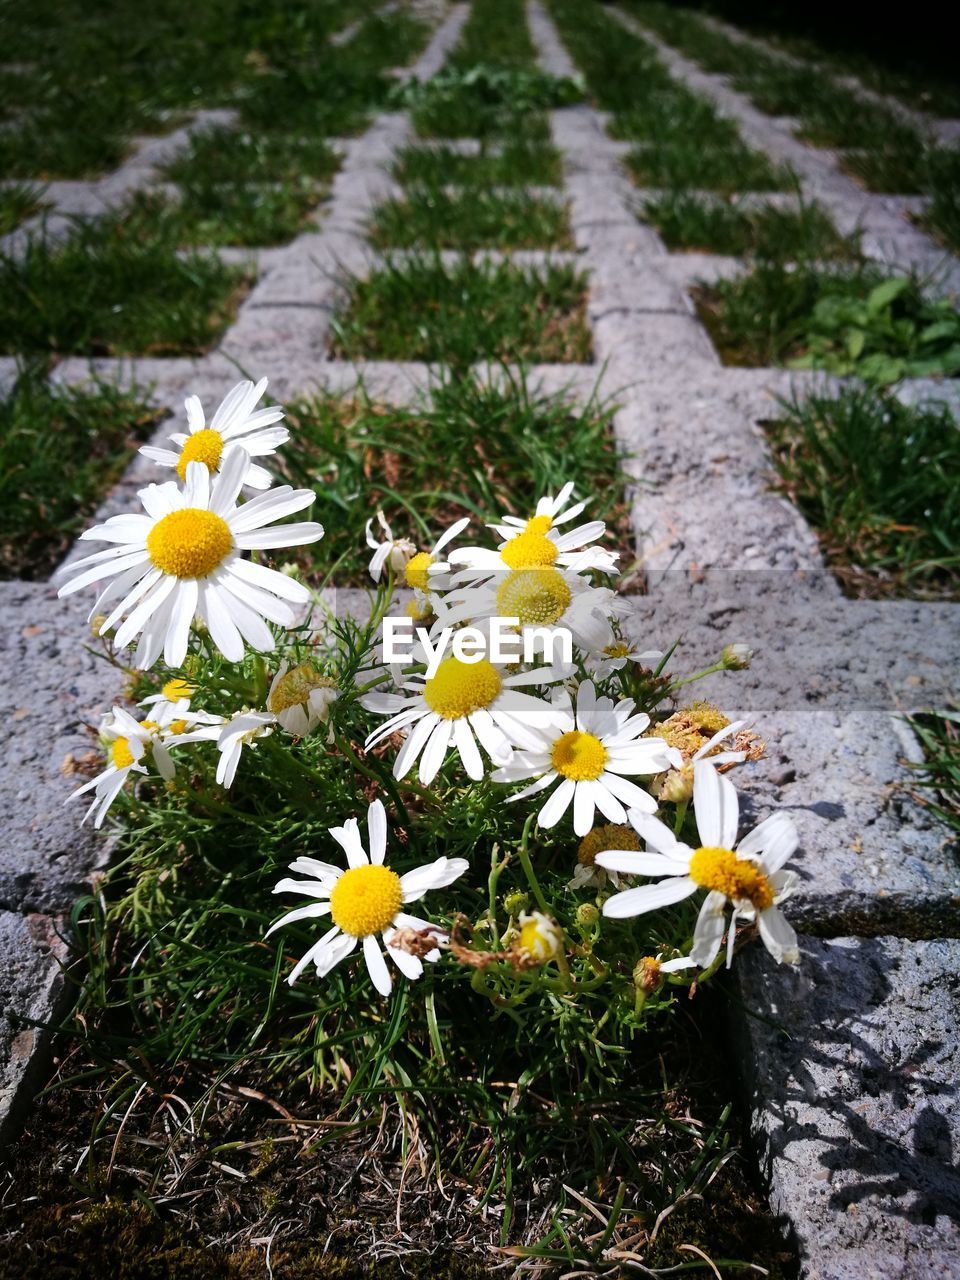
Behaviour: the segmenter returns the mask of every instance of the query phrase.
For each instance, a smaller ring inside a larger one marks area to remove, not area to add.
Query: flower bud
[[[529,894],[521,891],[513,891],[506,895],[504,901],[504,907],[511,916],[516,916],[526,911],[529,905]]]
[[[749,667],[754,651],[747,645],[743,643],[727,644],[723,649],[721,657],[724,666],[728,669],[745,669]]]
[[[106,620],[107,615],[103,614],[97,614],[90,620],[90,629],[91,633],[95,638],[99,637],[101,628]]]
[[[590,930],[596,925],[600,918],[600,914],[596,906],[591,903],[583,903],[578,907],[575,918],[576,923],[578,927],[584,930]]]
[[[647,995],[651,994],[661,985],[662,979],[660,962],[654,957],[647,956],[641,958],[634,967],[633,974],[633,980],[636,987]]]
[[[658,793],[658,799],[662,802],[678,804],[690,801],[693,793],[693,770],[692,765],[686,764],[680,769],[672,769],[665,774]]]

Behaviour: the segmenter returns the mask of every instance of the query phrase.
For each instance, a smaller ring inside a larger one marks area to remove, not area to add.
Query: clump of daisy
[[[211,474],[219,471],[224,463],[227,450],[231,445],[241,450],[247,461],[243,484],[257,490],[269,489],[273,481],[268,471],[251,460],[255,457],[271,455],[290,438],[287,427],[272,426],[284,417],[284,411],[278,407],[255,409],[269,382],[264,377],[258,382],[243,381],[234,386],[221,403],[208,426],[199,397],[192,395],[185,400],[188,433],[175,433],[168,438],[178,447],[174,450],[147,445],[140,449],[141,453],[161,466],[173,468],[182,481],[186,480],[187,468],[191,462],[202,463]]]
[[[273,651],[276,642],[267,622],[289,627],[296,621],[295,605],[305,606],[311,597],[306,587],[283,574],[242,557],[245,551],[305,545],[323,537],[323,527],[313,521],[280,525],[275,522],[312,504],[316,494],[284,485],[237,506],[247,467],[246,454],[235,446],[227,451],[221,470],[213,477],[204,463],[189,461],[182,491],[174,482],[149,486],[138,493],[145,512],[117,515],[81,535],[81,539],[107,542],[115,545],[66,566],[63,573],[72,577],[58,592],[63,597],[94,583],[106,583],[91,612],[99,614],[108,603],[115,605],[100,627],[101,636],[117,627],[113,643],[120,650],[139,639],[133,661],[139,668],[150,668],[162,655],[168,667],[181,667],[186,656],[191,628],[197,618],[204,623],[215,646],[231,662],[241,661],[247,644],[260,650]]]
[[[512,803],[552,789],[537,817],[540,828],[553,828],[572,805],[574,832],[584,837],[593,826],[596,808],[613,823],[625,823],[627,816],[625,806],[653,814],[657,806],[652,796],[629,777],[657,775],[681,760],[677,752],[660,739],[645,736],[651,720],[645,712],[637,713],[632,698],[615,703],[608,697],[597,698],[593,681],[584,681],[578,689],[575,706],[566,690],[558,691],[553,700],[554,719],[540,726],[530,726],[536,744],[517,751],[512,761],[492,774],[495,781],[509,784],[531,778],[535,781],[507,798]]]
[[[732,907],[728,933],[727,964],[731,963],[738,919],[756,923],[764,945],[777,962],[795,964],[800,960],[796,935],[778,907],[795,890],[796,874],[782,869],[798,846],[798,835],[792,820],[784,814],[770,815],[736,845],[739,811],[738,797],[732,783],[710,763],[701,759],[694,767],[693,801],[700,844],[696,849],[680,842],[666,825],[648,813],[630,812],[631,822],[648,847],[646,852],[602,851],[595,856],[599,865],[625,874],[658,877],[657,883],[626,889],[604,902],[603,914],[615,918],[631,917],[682,901],[703,889],[707,890],[696,924],[690,958],[695,965],[707,969],[718,955],[727,926],[726,909]]]
[[[373,985],[382,996],[390,995],[393,981],[384,953],[408,980],[422,976],[424,960],[432,963],[440,958],[440,946],[447,936],[429,921],[402,911],[403,906],[419,900],[429,891],[449,886],[469,868],[466,859],[444,857],[400,875],[385,865],[387,821],[383,803],[377,799],[370,804],[367,815],[367,847],[363,845],[355,817],[328,831],[346,855],[347,869],[310,857],[299,857],[289,869],[306,879],[284,878],[275,887],[275,893],[300,893],[312,901],[287,913],[268,930],[267,937],[280,927],[299,920],[330,917],[333,925],[295,964],[287,980],[292,985],[311,962],[322,979],[360,945]]]

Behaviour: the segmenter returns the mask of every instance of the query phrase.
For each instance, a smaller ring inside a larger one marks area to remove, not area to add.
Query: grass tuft
[[[521,269],[508,263],[496,264],[461,262],[448,266],[437,257],[424,257],[414,261],[387,262],[366,278],[347,281],[347,298],[332,322],[334,356],[351,359],[368,358],[441,361],[461,366],[484,360],[585,363],[592,359],[590,332],[585,313],[586,280],[572,265],[552,265],[537,269]]]
[[[816,530],[829,563],[851,595],[957,599],[960,592],[960,430],[946,407],[906,407],[889,395],[861,389],[849,389],[834,397],[818,395],[785,406],[784,414],[765,425],[782,487]]]
[[[818,203],[801,201],[799,208],[780,207],[771,203],[760,205],[706,199],[688,192],[676,191],[648,200],[644,206],[644,216],[655,225],[669,249],[704,251],[735,256],[750,256],[777,261],[851,259],[859,256],[859,236],[842,237],[827,212]]]
[[[478,155],[462,155],[445,146],[410,146],[400,152],[394,168],[394,175],[401,184],[435,186],[447,184],[480,188],[497,186],[558,185],[562,182],[562,166],[559,152],[551,145],[543,143],[536,144],[521,138],[504,140],[495,150],[485,149]]]
[[[372,245],[379,248],[475,249],[483,247],[509,249],[573,248],[565,207],[555,201],[518,192],[465,191],[449,192],[440,187],[426,188],[414,188],[405,198],[387,201],[376,211],[369,234]]]
[[[131,235],[122,209],[89,223],[78,220],[71,235],[60,244],[41,234],[30,237],[22,258],[0,254],[0,352],[102,355],[202,353],[210,347],[230,321],[240,297],[249,282],[249,274],[208,254],[177,255],[177,238],[163,227],[150,234]]]

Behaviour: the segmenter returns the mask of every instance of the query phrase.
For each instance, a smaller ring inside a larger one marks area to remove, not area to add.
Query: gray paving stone
[[[742,1019],[740,1061],[750,1080],[753,1129],[771,1183],[773,1207],[791,1224],[800,1248],[804,1280],[942,1280],[960,1276],[960,1111],[957,1082],[960,1071],[960,942],[843,937],[826,942],[803,938],[801,967],[795,972],[774,965],[757,945],[737,957],[739,991],[745,1007],[759,1015]]]
[[[42,1085],[42,1069],[49,1028],[62,1014],[67,990],[62,967],[67,957],[67,949],[61,937],[62,922],[38,914],[22,915],[0,910],[0,953],[4,957],[0,972],[0,1149],[12,1133],[23,1111],[29,1104],[35,1090]]]
[[[96,746],[94,730],[123,683],[115,668],[93,656],[86,647],[89,632],[86,621],[91,599],[58,601],[50,584],[0,583],[0,689],[0,713],[10,730],[0,743],[0,805],[6,817],[6,834],[0,851],[0,910],[56,912],[67,910],[105,850],[104,841],[79,824],[83,811],[82,800],[65,807],[65,800],[83,779],[62,772],[70,756],[80,758]]]

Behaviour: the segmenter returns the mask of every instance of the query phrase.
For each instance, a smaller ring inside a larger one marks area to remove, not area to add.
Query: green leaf
[[[847,331],[845,344],[849,357],[854,361],[858,360],[863,352],[866,341],[866,333],[861,328]]]
[[[883,385],[895,382],[903,376],[904,370],[904,361],[881,353],[875,353],[862,360],[857,366],[856,372],[866,380]]]
[[[870,293],[866,301],[867,310],[871,315],[875,315],[886,307],[902,294],[909,285],[909,277],[895,277],[879,283]]]

